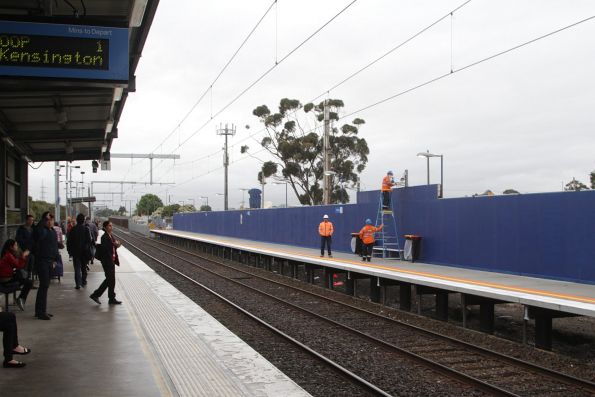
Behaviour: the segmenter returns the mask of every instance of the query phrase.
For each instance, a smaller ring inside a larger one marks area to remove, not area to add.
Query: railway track
[[[572,395],[577,396],[595,395],[595,384],[542,367],[430,331],[338,301],[328,297],[258,274],[250,268],[241,269],[223,262],[158,241],[129,235],[125,240],[136,240],[136,245],[131,241],[126,242],[132,247],[141,252],[148,250],[145,254],[164,265],[171,267],[152,255],[165,255],[171,259],[200,269],[263,296],[302,314],[326,323],[330,330],[338,329],[366,342],[364,349],[381,349],[389,354],[396,354],[450,378],[491,395],[523,396],[530,395]],[[198,259],[204,263],[196,263]]]

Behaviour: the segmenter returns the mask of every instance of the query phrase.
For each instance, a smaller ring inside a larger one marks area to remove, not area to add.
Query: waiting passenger
[[[22,368],[26,364],[13,359],[13,355],[24,355],[29,354],[31,350],[20,345],[18,341],[18,337],[16,317],[14,313],[6,312],[0,312],[0,329],[3,333],[3,343],[4,355],[3,368]]]
[[[58,250],[58,246],[56,234],[51,223],[50,212],[44,212],[38,224],[35,229],[35,246],[36,264],[39,280],[39,286],[36,299],[35,308],[35,317],[41,320],[50,320],[52,315],[47,312],[47,297],[50,281],[50,272],[55,267],[60,255]]]
[[[29,249],[21,253],[17,242],[12,239],[8,239],[4,244],[0,253],[0,283],[17,283],[21,286],[21,290],[17,300],[17,304],[21,310],[24,310],[26,300],[29,292],[32,286],[32,282],[28,277],[26,269],[29,253]]]
[[[77,222],[77,226],[73,227],[67,236],[67,249],[69,254],[72,258],[75,272],[75,288],[79,289],[87,284],[87,264],[90,260],[91,256],[91,246],[93,242],[90,231],[86,226],[84,222],[85,218],[83,214],[78,214],[76,218]]]
[[[121,246],[120,241],[116,240],[112,233],[112,223],[108,220],[103,223],[103,228],[105,232],[101,238],[101,243],[97,247],[98,253],[96,256],[101,261],[105,275],[105,279],[102,283],[90,296],[91,299],[98,304],[101,304],[99,298],[108,288],[108,304],[114,305],[123,303],[120,301],[116,300],[115,287],[115,265],[120,265],[117,249]]]
[[[373,226],[370,218],[365,220],[366,225],[359,231],[359,236],[363,243],[362,248],[362,261],[366,261],[370,262],[375,240],[374,234],[379,231],[383,229],[383,223],[378,227]]]
[[[30,252],[26,269],[28,272],[31,279],[35,269],[34,262],[34,256],[32,253],[34,246],[34,235],[33,237],[34,228],[33,227],[34,219],[33,215],[28,214],[26,217],[26,221],[24,225],[19,226],[17,230],[15,239],[19,246],[22,251],[28,250]]]

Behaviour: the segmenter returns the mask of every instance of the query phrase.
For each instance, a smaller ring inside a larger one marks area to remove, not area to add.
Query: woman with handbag
[[[58,278],[58,281],[64,275],[63,264],[61,254],[56,262],[56,266],[51,270],[51,278]],[[58,248],[60,250],[65,248],[64,242],[64,238],[62,232],[62,230],[58,223],[54,221],[53,215],[51,215],[52,221],[54,224],[53,228],[56,233]]]
[[[24,311],[25,303],[29,292],[32,286],[32,282],[28,277],[27,271],[25,269],[30,251],[26,250],[19,256],[19,247],[15,240],[9,238],[4,244],[0,253],[0,283],[17,283],[21,286],[21,290],[16,302],[20,309]]]

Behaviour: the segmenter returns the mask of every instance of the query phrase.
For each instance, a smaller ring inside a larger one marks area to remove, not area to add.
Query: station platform
[[[358,256],[350,253],[334,252],[332,258],[319,258],[319,250],[294,246],[270,243],[174,230],[152,230],[151,232],[158,235],[176,237],[253,253],[335,269],[346,272],[350,277],[351,273],[376,277],[384,281],[389,280],[421,286],[436,290],[460,293],[504,303],[518,303],[530,307],[574,315],[595,316],[595,285],[584,284],[469,269],[390,259],[372,258],[372,262],[362,262]],[[474,299],[468,299],[468,304],[474,304]]]
[[[32,349],[32,354],[14,357],[28,365],[22,369],[0,369],[0,392],[5,396],[204,396],[305,396],[309,394],[188,298],[163,279],[125,248],[121,247],[119,251],[121,266],[116,268],[116,298],[123,301],[123,305],[108,305],[107,292],[100,298],[102,305],[95,304],[89,296],[105,278],[98,260],[91,267],[87,287],[75,290],[71,263],[65,260],[65,275],[60,282],[52,279],[48,295],[48,312],[55,316],[48,322],[33,317],[36,290],[31,290],[24,313],[15,307],[8,307],[17,317],[20,344]]]

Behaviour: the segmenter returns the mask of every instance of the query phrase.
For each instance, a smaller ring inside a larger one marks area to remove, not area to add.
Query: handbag
[[[16,269],[14,274],[16,279],[19,280],[25,280],[27,279],[29,275],[26,269]]]

